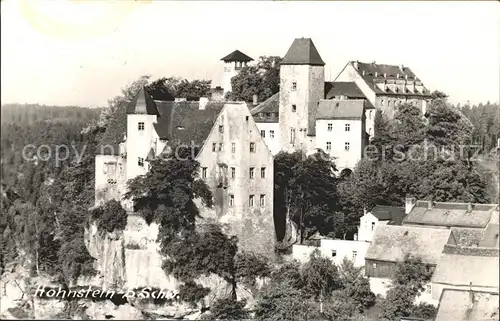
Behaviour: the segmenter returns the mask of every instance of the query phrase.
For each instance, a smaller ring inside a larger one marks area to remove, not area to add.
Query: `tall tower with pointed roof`
[[[146,160],[151,148],[155,134],[153,126],[157,121],[159,114],[158,109],[153,99],[143,86],[127,107],[127,123],[126,146],[127,161],[126,164],[126,175],[127,180],[146,173],[148,170],[148,164]]]
[[[310,38],[298,38],[293,41],[291,46],[280,64],[280,86],[279,109],[279,121],[281,150],[292,152],[298,150],[311,151],[315,146],[315,115],[319,101],[324,98],[324,62],[318,52],[313,42]]]
[[[224,90],[224,96],[228,92],[232,92],[231,81],[232,77],[236,76],[243,67],[247,66],[248,62],[253,61],[253,58],[250,57],[238,50],[234,51],[220,60],[224,62],[224,67],[222,79],[222,86]]]

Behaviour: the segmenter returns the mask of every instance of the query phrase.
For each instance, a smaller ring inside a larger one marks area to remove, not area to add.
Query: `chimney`
[[[409,214],[415,205],[416,203],[416,199],[412,197],[408,196],[406,196],[405,203],[405,213],[406,215]]]
[[[363,76],[365,76],[365,70],[363,70],[362,73]]]
[[[428,210],[429,210],[433,208],[433,202],[434,201],[431,200],[427,201],[427,203],[428,207],[427,205]]]
[[[378,72],[375,72],[374,76],[375,75],[376,78],[378,76]]]
[[[199,108],[200,110],[204,110],[206,106],[208,103],[208,98],[206,97],[200,97],[199,104]]]
[[[359,61],[354,61],[353,64],[355,69],[358,70],[359,66]]]
[[[387,73],[384,73],[384,78],[388,77],[387,76]]]
[[[399,66],[400,70],[404,72],[404,65],[400,64],[402,65]]]
[[[253,105],[257,105],[258,103],[258,97],[255,93],[253,96]]]
[[[400,78],[400,74],[398,72],[396,76],[398,80]]]
[[[470,213],[471,213],[473,209],[473,205],[470,201],[467,205],[467,212]]]

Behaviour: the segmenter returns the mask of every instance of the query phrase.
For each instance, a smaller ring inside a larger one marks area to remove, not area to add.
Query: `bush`
[[[115,200],[112,200],[99,207],[92,210],[91,215],[91,221],[95,222],[99,230],[104,230],[108,232],[118,231],[122,231],[125,229],[127,222],[127,214],[119,202]]]
[[[206,288],[192,281],[189,281],[179,286],[179,297],[183,302],[187,302],[195,306],[201,300],[210,292],[210,288]]]

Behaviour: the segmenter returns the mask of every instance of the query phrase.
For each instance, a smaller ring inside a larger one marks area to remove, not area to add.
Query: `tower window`
[[[202,170],[202,177],[203,179],[207,178],[207,167],[203,167]]]
[[[337,253],[336,250],[332,250],[332,255],[331,253],[332,257],[336,257]]]
[[[333,124],[332,123],[328,123],[327,127],[328,125],[327,129],[328,131],[332,131],[333,129]]]
[[[250,152],[255,153],[256,149],[255,147],[255,143],[253,142],[251,142],[250,145]]]
[[[369,114],[369,119],[372,119],[372,112],[370,109]]]
[[[297,109],[295,104],[292,104],[292,112],[296,112],[296,108]]]
[[[142,167],[144,166],[144,158],[139,157],[138,160],[138,165]]]
[[[245,119],[247,122],[249,120],[249,116],[246,116]]]
[[[329,151],[331,150],[331,142],[327,142],[326,145],[326,150]]]
[[[295,82],[292,82],[292,91],[296,91],[297,89],[297,82],[293,81]]]
[[[266,169],[265,167],[261,167],[261,178],[266,178]]]
[[[223,151],[223,143],[219,143],[219,151]]]
[[[265,138],[265,130],[262,130],[260,131],[261,137]]]
[[[233,143],[231,143],[231,152],[234,153],[235,153],[236,149],[236,145],[233,141]]]
[[[234,205],[234,195],[231,194],[229,198],[229,207],[233,207]]]
[[[249,177],[250,179],[254,179],[255,173],[255,169],[254,167],[250,167],[249,172]]]
[[[290,130],[290,144],[295,144],[295,130],[296,129],[292,128]]]
[[[231,178],[233,178],[234,180],[235,176],[235,167],[231,167]]]
[[[350,143],[349,142],[345,142],[345,151],[349,151],[350,149]]]
[[[219,133],[223,133],[224,132],[224,128],[221,124],[219,127]]]
[[[217,144],[214,142],[212,145],[212,150],[214,153],[217,149]]]
[[[249,207],[253,207],[254,205],[254,197],[255,199],[254,195],[249,195]]]
[[[375,222],[372,222],[371,225],[371,230],[374,231],[375,226]]]
[[[345,131],[348,131],[346,132],[350,131],[350,124],[345,124]]]
[[[265,194],[261,194],[260,197],[260,206],[263,207],[266,205],[266,201]]]
[[[270,130],[269,134],[270,138],[274,138],[274,130]]]
[[[138,125],[138,129],[139,131],[143,131],[145,128],[145,123],[143,122],[139,122]]]

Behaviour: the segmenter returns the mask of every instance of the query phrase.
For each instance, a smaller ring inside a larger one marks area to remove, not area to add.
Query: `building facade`
[[[246,67],[249,62],[253,61],[253,58],[250,57],[238,50],[236,50],[224,57],[220,59],[223,61],[224,65],[222,80],[223,96],[228,92],[232,91],[231,79],[235,76],[238,75],[242,68]]]

